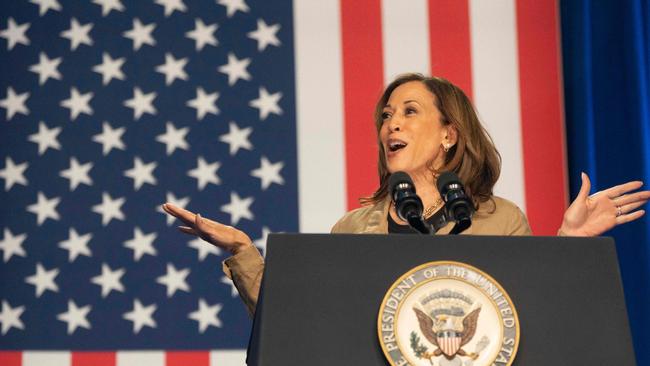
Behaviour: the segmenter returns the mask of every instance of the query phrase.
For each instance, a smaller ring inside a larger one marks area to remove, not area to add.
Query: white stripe
[[[70,352],[64,351],[26,351],[22,353],[22,366],[71,366],[71,356]]]
[[[382,16],[384,75],[385,85],[391,82],[397,75],[409,72],[418,72],[427,75],[431,73],[430,69],[428,0],[382,0]]]
[[[515,202],[525,212],[525,199],[521,126],[516,24],[516,14],[514,0],[470,0],[470,19],[472,64],[474,99],[482,121],[493,138],[503,160],[501,176],[495,188],[495,194],[503,196]]]
[[[341,39],[339,2],[335,0],[318,1],[306,0],[294,0],[294,21],[297,113],[299,202],[300,232],[329,232],[330,228],[346,212],[346,195],[344,126]]]
[[[210,366],[246,366],[246,349],[234,349],[232,350],[228,350],[210,351]]]
[[[165,353],[162,351],[117,351],[116,354],[116,366],[165,366]]]

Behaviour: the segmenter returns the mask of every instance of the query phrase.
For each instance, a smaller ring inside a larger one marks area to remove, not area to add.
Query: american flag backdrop
[[[372,193],[376,185],[376,151],[372,112],[383,86],[399,73],[413,71],[443,76],[462,87],[471,97],[503,156],[503,172],[496,193],[517,202],[527,213],[536,234],[555,234],[567,202],[556,2],[500,0],[304,0],[284,1],[244,0],[19,0],[3,2],[0,9],[0,202],[0,365],[242,365],[251,323],[231,283],[220,271],[225,252],[175,231],[176,223],[158,208],[167,201],[246,231],[263,253],[269,232],[326,232],[346,210],[359,206],[356,198]]]

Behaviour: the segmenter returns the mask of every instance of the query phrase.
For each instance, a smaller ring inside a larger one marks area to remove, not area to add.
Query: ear
[[[443,144],[448,144],[451,146],[449,147],[453,146],[457,143],[458,137],[458,133],[456,129],[452,124],[445,126],[446,132],[444,139]]]

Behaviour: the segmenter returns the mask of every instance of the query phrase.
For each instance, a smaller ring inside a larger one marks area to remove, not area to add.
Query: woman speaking
[[[489,235],[530,235],[531,231],[524,213],[512,202],[493,195],[493,188],[500,175],[501,158],[488,133],[481,124],[471,103],[462,90],[444,79],[413,74],[401,75],[387,87],[377,104],[374,117],[378,136],[379,152],[378,162],[379,186],[372,196],[361,199],[362,207],[347,213],[332,227],[332,233],[401,233],[414,232],[405,221],[400,219],[389,196],[389,178],[393,172],[403,171],[411,177],[424,206],[424,219],[437,229],[436,234],[443,235],[451,231],[453,224],[442,221],[444,203],[436,187],[437,177],[444,171],[454,172],[465,185],[465,191],[476,211],[472,218],[472,225],[462,234]],[[578,236],[597,236],[617,225],[639,219],[646,211],[639,209],[650,197],[650,191],[632,192],[643,186],[641,181],[630,182],[590,195],[590,180],[583,172],[580,192],[565,213],[557,235]],[[233,254],[224,263],[224,271],[232,279],[249,311],[254,313],[264,266],[263,259],[247,235],[234,227],[221,224],[167,203],[162,208],[169,214],[181,220],[186,225],[178,227],[182,232],[199,237]]]

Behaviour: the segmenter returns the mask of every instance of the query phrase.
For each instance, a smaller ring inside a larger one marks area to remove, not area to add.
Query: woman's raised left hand
[[[643,216],[646,210],[636,210],[650,200],[650,191],[635,191],[642,187],[643,181],[634,181],[615,186],[589,196],[591,185],[588,175],[582,172],[582,183],[580,191],[565,213],[559,235],[571,236],[598,236],[620,224],[626,223],[637,219]]]

